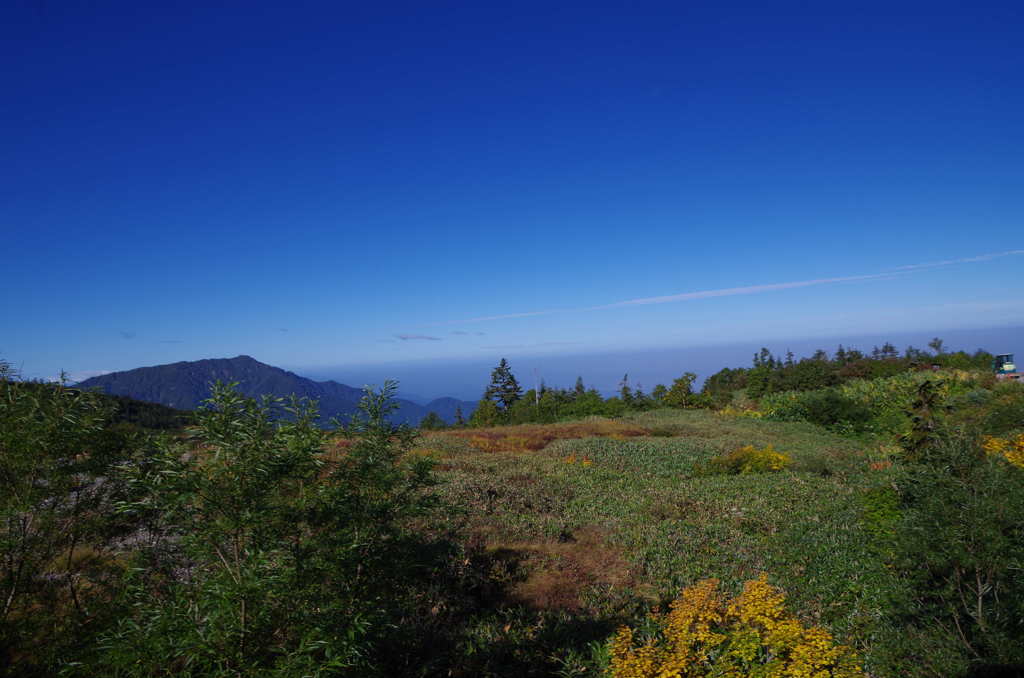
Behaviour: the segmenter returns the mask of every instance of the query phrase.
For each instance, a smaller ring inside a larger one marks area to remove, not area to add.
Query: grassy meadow
[[[689,373],[659,397],[600,398],[584,390],[520,397],[498,413],[506,425],[411,429],[391,422],[396,383],[366,394],[358,417],[331,431],[319,428],[315,403],[298,399],[252,399],[221,383],[183,431],[135,429],[115,420],[114,402],[87,391],[0,378],[0,585],[7,601],[0,617],[0,674],[16,676],[351,676],[492,677],[813,676],[820,678],[1021,675],[1024,649],[1024,389],[983,372],[954,369],[909,371],[812,390],[780,390],[752,399],[748,386],[713,395],[691,393]],[[554,420],[560,408],[597,406],[611,413]]]
[[[483,614],[465,642],[521,655],[522,666],[501,669],[532,674],[529,664],[543,657],[569,675],[584,675],[603,649],[597,646],[619,624],[641,620],[647,611],[671,601],[685,587],[707,577],[718,578],[731,593],[762,572],[788,593],[788,603],[803,621],[830,628],[839,641],[857,648],[867,664],[889,665],[885,611],[893,585],[868,500],[873,489],[890,484],[891,465],[876,443],[852,440],[804,422],[779,422],[702,410],[663,409],[611,419],[592,418],[578,422],[436,432],[421,437],[412,453],[435,459],[443,499],[455,507],[466,533],[492,561],[492,576],[503,581],[508,606]],[[709,472],[708,461],[745,445],[772,446],[793,460],[786,470],[775,473],[727,474]],[[498,669],[488,658],[479,668]]]

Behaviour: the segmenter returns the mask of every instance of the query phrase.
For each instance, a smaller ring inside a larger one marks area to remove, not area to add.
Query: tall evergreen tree
[[[586,391],[582,377],[578,375],[574,388],[574,392],[577,397],[584,395]]]
[[[484,398],[500,405],[502,411],[508,412],[511,407],[522,395],[522,390],[512,372],[506,359],[502,358],[498,366],[491,372],[491,382],[485,391]]]
[[[628,373],[624,374],[623,378],[619,385],[620,387],[620,398],[627,404],[631,402],[633,397],[632,389],[629,384]]]

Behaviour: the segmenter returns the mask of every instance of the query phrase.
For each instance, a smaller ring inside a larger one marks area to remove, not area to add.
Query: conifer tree
[[[499,404],[503,412],[508,412],[511,407],[522,395],[522,390],[512,372],[506,359],[502,358],[498,366],[492,371],[490,384],[485,391],[484,399]]]
[[[629,383],[628,374],[624,374],[623,378],[619,385],[620,387],[620,398],[627,404],[631,402],[633,398],[632,390]]]

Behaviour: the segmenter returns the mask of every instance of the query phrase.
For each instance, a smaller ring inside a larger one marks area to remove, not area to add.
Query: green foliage
[[[51,675],[60,658],[88,641],[106,615],[105,598],[116,585],[117,569],[111,561],[113,543],[123,532],[122,525],[105,519],[115,487],[102,479],[126,454],[132,440],[105,428],[114,411],[110,400],[58,384],[21,383],[7,363],[0,361],[0,605],[0,670],[9,675]]]
[[[966,373],[951,371],[930,372],[904,372],[891,377],[871,380],[853,380],[831,389],[806,392],[795,391],[773,394],[762,399],[761,406],[768,418],[791,421],[801,420],[810,421],[843,433],[869,432],[902,435],[910,431],[911,421],[908,413],[918,395],[922,383],[932,382],[937,396],[944,407],[947,402],[977,388],[978,382]]]
[[[512,372],[506,359],[502,358],[499,364],[492,371],[490,384],[485,391],[484,398],[497,404],[501,411],[507,413],[515,402],[521,398],[522,390]]]
[[[906,595],[896,607],[900,620],[909,628],[928,635],[948,648],[956,648],[963,661],[981,666],[1024,662],[1024,529],[1024,472],[997,457],[986,457],[976,440],[958,436],[929,436],[913,456],[921,462],[909,465],[898,480],[904,516],[895,538],[897,571],[907,583]]]
[[[744,389],[749,397],[756,398],[789,391],[804,391],[844,385],[853,380],[886,378],[936,365],[943,368],[965,370],[989,371],[992,355],[981,350],[969,355],[962,351],[951,353],[942,350],[933,354],[909,346],[904,356],[900,357],[894,346],[887,341],[881,348],[876,347],[869,358],[857,350],[839,346],[831,360],[825,351],[819,349],[811,357],[795,361],[792,353],[788,353],[784,361],[776,357],[766,348],[755,354],[752,368],[726,368],[706,379],[703,392],[712,395],[716,402],[727,404],[731,394]],[[934,339],[931,345],[942,349],[942,340]]]
[[[316,405],[305,400],[249,399],[238,394],[232,385],[215,384],[212,397],[197,415],[193,448],[166,441],[154,452],[122,470],[131,497],[120,504],[120,511],[146,525],[150,540],[136,555],[123,599],[125,614],[88,664],[90,671],[127,676],[180,675],[365,675],[371,673],[379,660],[374,651],[388,637],[390,627],[411,605],[417,584],[431,569],[409,520],[428,514],[434,501],[422,490],[432,484],[427,461],[404,462],[414,432],[388,423],[395,383],[389,381],[379,393],[368,392],[344,433],[353,442],[338,459],[324,456],[325,433],[316,426]],[[273,419],[271,410],[283,404],[289,419]]]
[[[191,421],[192,416],[190,412],[180,410],[155,403],[144,402],[124,396],[110,395],[101,395],[101,398],[108,398],[114,401],[116,407],[115,412],[111,420],[112,424],[123,424],[143,429],[156,430],[171,430],[180,429],[188,425]]]
[[[844,394],[835,389],[825,389],[820,391],[796,392],[776,395],[765,399],[762,404],[768,414],[772,418],[783,420],[803,420],[840,432],[861,431],[867,429],[874,414],[870,408],[858,399]]]
[[[661,399],[663,403],[669,406],[682,409],[702,408],[711,407],[712,398],[706,394],[697,394],[693,392],[692,384],[698,376],[692,372],[686,372],[680,377],[674,380],[673,385]]]
[[[879,552],[887,561],[891,561],[894,556],[894,550],[896,545],[897,531],[901,518],[900,505],[900,497],[895,487],[891,485],[883,485],[870,488],[863,494],[863,514],[862,519],[865,531],[869,534]]]
[[[989,434],[999,435],[1018,430],[1024,430],[1024,388],[1020,383],[1006,382],[996,383],[991,392],[991,400],[981,404],[982,429]]]
[[[482,398],[478,403],[469,421],[469,425],[475,427],[491,427],[503,422],[504,419],[501,412],[493,400]]]
[[[445,421],[435,412],[432,411],[424,416],[420,423],[419,428],[425,430],[437,430],[445,428],[447,425]],[[460,416],[461,419],[461,412],[457,412]]]
[[[900,441],[904,451],[904,456],[908,461],[915,462],[924,461],[929,453],[936,447],[941,423],[942,405],[941,396],[934,382],[927,380],[920,383],[917,391],[917,395],[911,406],[909,414],[911,419],[910,430],[902,435]]]
[[[873,414],[869,407],[851,397],[845,396],[833,389],[809,392],[803,397],[803,406],[805,410],[805,419],[815,424],[836,430],[859,431],[866,428]]]
[[[191,421],[191,413],[156,403],[146,402],[125,396],[106,394],[94,389],[86,389],[90,394],[90,398],[108,412],[106,419],[110,424],[116,425],[125,432],[132,431],[136,432],[181,429]],[[18,388],[24,392],[33,394],[39,398],[47,399],[52,395],[44,392],[58,388],[65,392],[84,390],[77,387],[71,387],[64,383],[29,381],[18,381]]]

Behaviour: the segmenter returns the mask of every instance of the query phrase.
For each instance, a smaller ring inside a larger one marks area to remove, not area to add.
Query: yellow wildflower
[[[1009,463],[1018,468],[1024,469],[1024,434],[1020,434],[1014,439],[1009,439],[987,436],[983,439],[982,447],[986,454],[990,456],[1001,456]]]
[[[784,592],[768,584],[766,576],[762,575],[757,579],[747,582],[741,594],[728,602],[719,595],[717,579],[707,579],[685,589],[666,615],[653,617],[662,629],[660,634],[638,646],[632,630],[623,626],[610,641],[610,663],[608,675],[612,678],[679,678],[718,677],[747,678],[754,676],[781,678],[863,678],[864,674],[849,648],[836,644],[828,631],[816,627],[806,628],[794,617],[786,612]]]

